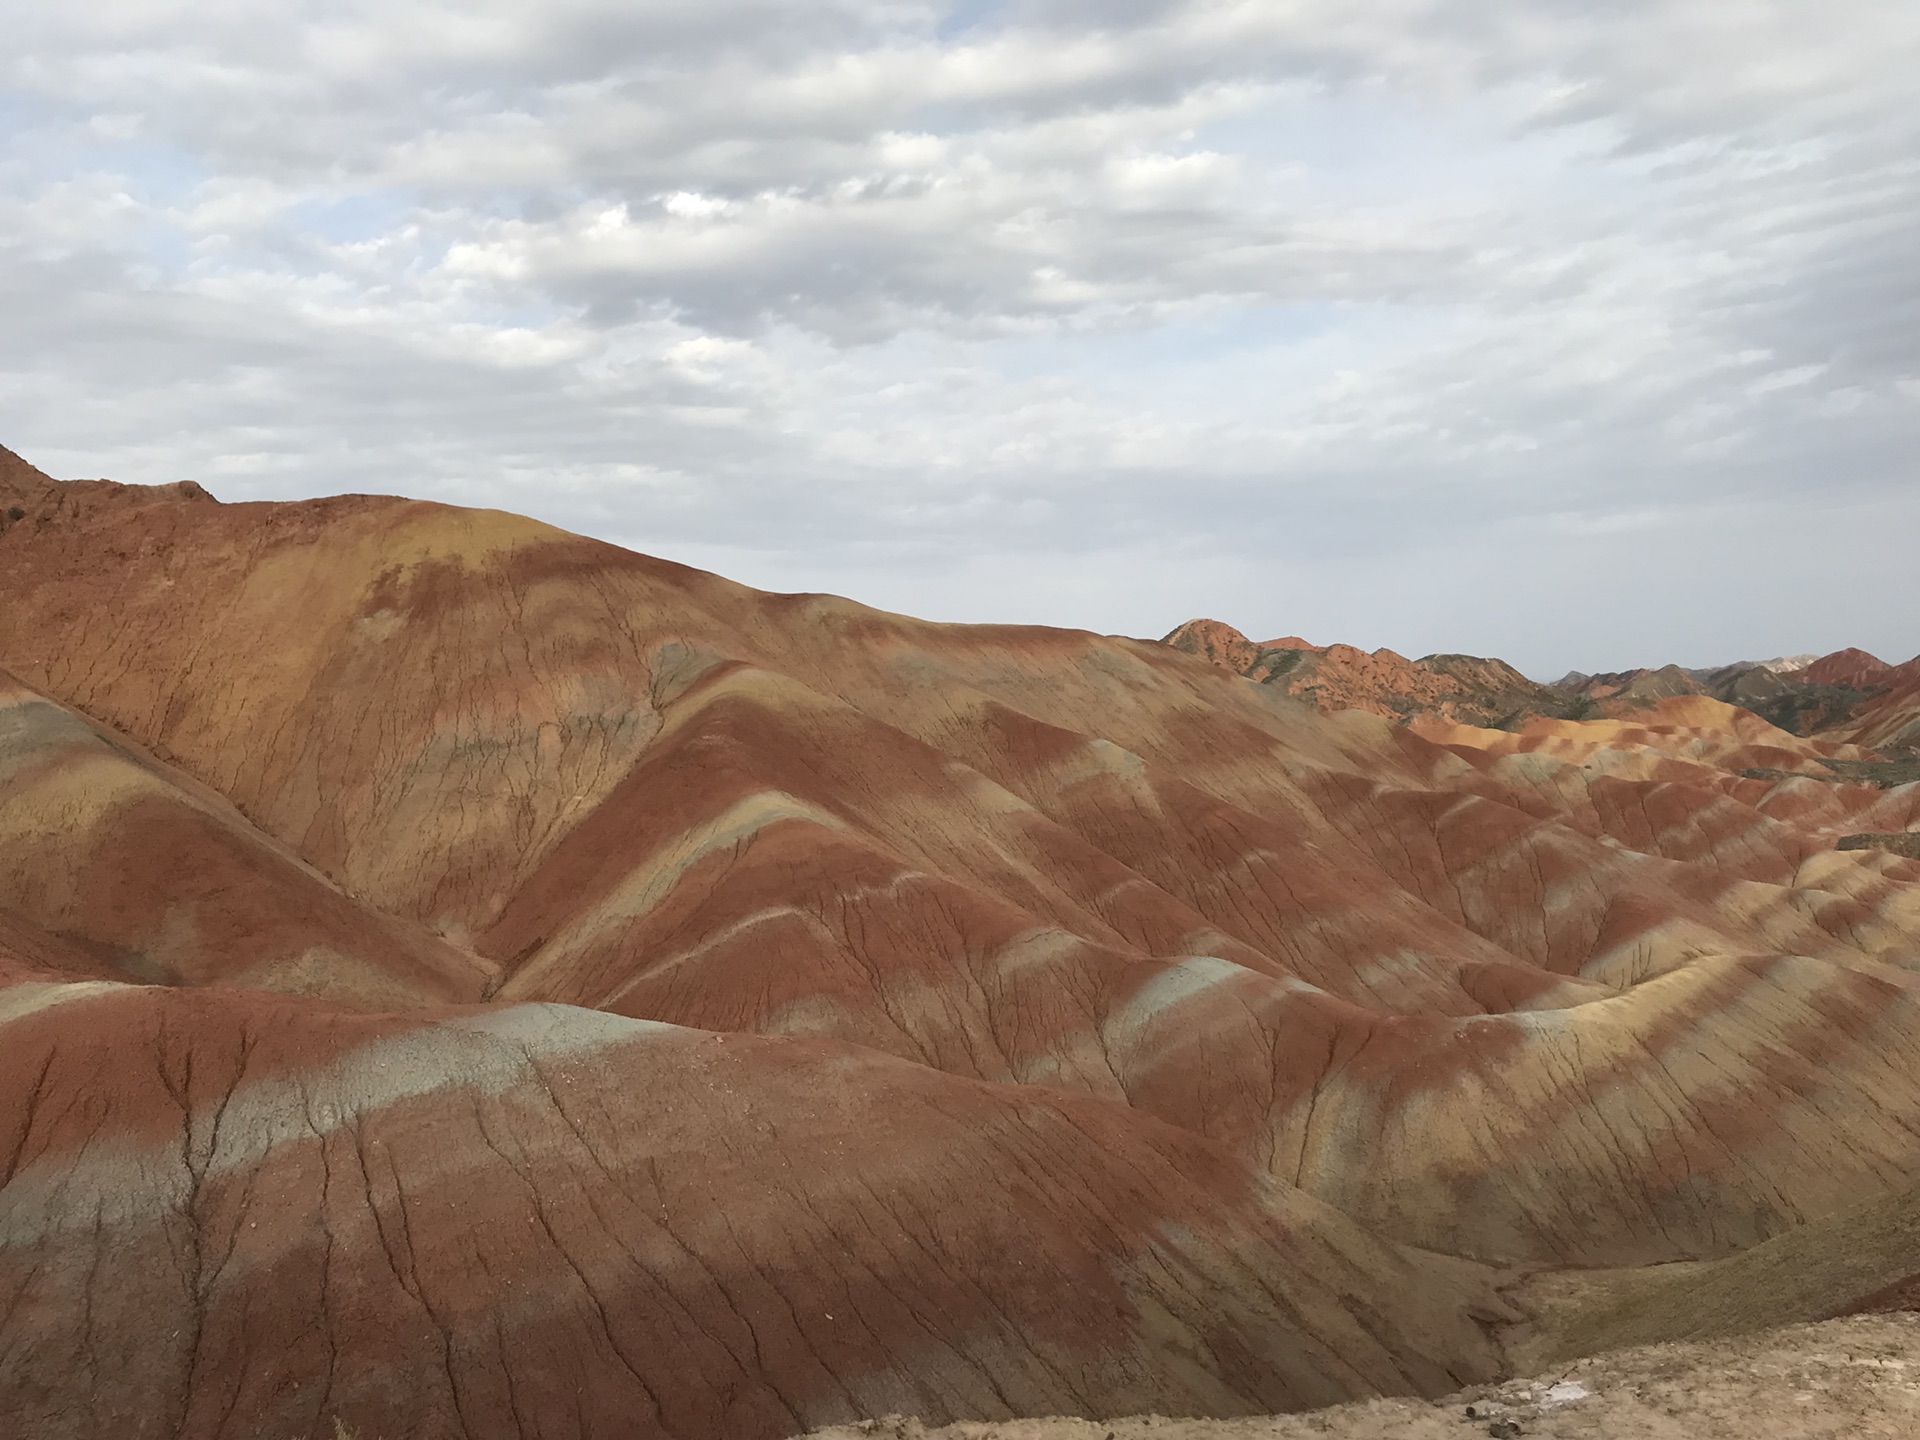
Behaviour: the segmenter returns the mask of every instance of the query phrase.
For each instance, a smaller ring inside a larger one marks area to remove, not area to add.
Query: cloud
[[[1591,570],[1593,556],[1684,555],[1689,585],[1738,592],[1754,551],[1752,515],[1839,546],[1833,513],[1881,514],[1911,492],[1920,433],[1919,122],[1906,93],[1920,53],[1920,11],[1856,0],[1816,9],[1775,0],[1647,0],[1609,7],[1454,0],[1032,0],[650,3],[308,5],[104,0],[19,14],[0,72],[0,438],[55,469],[154,481],[193,475],[234,498],[387,488],[510,507],[670,554],[727,558],[745,579],[837,589],[959,619],[989,613],[1156,633],[1217,601],[1250,630],[1321,630],[1405,649],[1433,615],[1558,670],[1637,643],[1664,655],[1661,612],[1632,604],[1504,609],[1483,576],[1495,536],[1533,584]],[[1719,607],[1691,642],[1727,655],[1851,644],[1915,599],[1910,567],[1887,566],[1801,597],[1806,628],[1776,642],[1777,606]],[[1398,626],[1344,574],[1407,607]]]

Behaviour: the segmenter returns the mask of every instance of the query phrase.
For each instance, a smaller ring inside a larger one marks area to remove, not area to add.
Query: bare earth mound
[[[935,1423],[1051,1414],[1244,1416],[1492,1382],[1524,1357],[1752,1326],[1788,1276],[1800,1319],[1882,1308],[1920,1284],[1904,1206],[1920,1173],[1920,860],[1838,841],[1920,827],[1920,792],[1856,739],[1795,735],[1707,695],[1671,694],[1615,718],[1482,728],[1466,715],[1325,713],[1170,645],[1037,627],[933,625],[824,595],[771,595],[511,516],[365,495],[286,505],[220,505],[198,488],[56,482],[0,457],[0,1413],[33,1437],[638,1436],[763,1440],[897,1412]],[[1504,667],[1431,656],[1451,685],[1505,685]]]

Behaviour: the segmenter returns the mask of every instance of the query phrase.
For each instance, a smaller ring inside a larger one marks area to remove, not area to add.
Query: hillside
[[[1340,643],[1319,648],[1297,638],[1256,643],[1222,622],[1197,618],[1178,626],[1161,641],[1326,711],[1357,709],[1404,721],[1423,718],[1509,730],[1530,719],[1610,719],[1636,716],[1662,701],[1695,694],[1744,709],[1787,733],[1904,752],[1920,751],[1920,657],[1895,666],[1857,649],[1690,670],[1673,664],[1602,674],[1573,672],[1548,685],[1530,680],[1501,660],[1439,653],[1411,661],[1384,647],[1370,653]]]
[[[773,595],[511,516],[375,496],[228,506],[197,488],[54,482],[8,455],[0,479],[22,514],[0,533],[0,1275],[0,1408],[35,1436],[642,1435],[757,1440],[899,1412],[937,1423],[1042,1415],[1260,1415],[1382,1395],[1441,1395],[1507,1375],[1545,1274],[1732,1260],[1909,1190],[1920,1165],[1920,861],[1839,840],[1920,826],[1920,786],[1847,783],[1827,763],[1873,763],[1851,742],[1793,735],[1707,696],[1658,699],[1622,718],[1482,728],[1471,715],[1327,713],[1170,645],[1037,627],[935,625],[823,595]],[[1894,1245],[1819,1292],[1825,1314],[1858,1309],[1920,1272]],[[1502,673],[1434,656],[1455,685],[1498,689]],[[1612,1290],[1580,1301],[1562,1330],[1618,1301]]]
[[[1297,637],[1256,643],[1222,622],[1200,619],[1183,623],[1161,641],[1330,712],[1351,708],[1402,720],[1424,715],[1479,725],[1495,725],[1531,714],[1568,715],[1585,712],[1574,697],[1528,679],[1501,660],[1454,654],[1435,654],[1411,661],[1386,648],[1368,652],[1341,643],[1319,648]]]
[[[1826,1440],[1837,1435],[1867,1440],[1903,1440],[1920,1428],[1920,1396],[1911,1378],[1920,1328],[1911,1314],[1831,1321],[1720,1343],[1656,1346],[1562,1366],[1540,1376],[1462,1392],[1433,1402],[1394,1400],[1348,1405],[1297,1416],[1215,1421],[1146,1416],[1098,1422],[1061,1418],[965,1424],[930,1430],[905,1417],[817,1433],[820,1440],[1104,1440],[1358,1440],[1456,1440],[1465,1436],[1524,1436],[1539,1440]]]

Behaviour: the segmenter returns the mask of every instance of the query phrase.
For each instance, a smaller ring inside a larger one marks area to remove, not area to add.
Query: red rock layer
[[[1207,619],[1196,619],[1183,623],[1161,641],[1187,653],[1197,655],[1236,674],[1247,674],[1255,665],[1263,649],[1274,647],[1257,645],[1238,631],[1220,622]],[[1299,647],[1288,646],[1285,648],[1309,648],[1302,643]]]
[[[1225,1415],[1302,1407],[1356,1394],[1440,1389],[1493,1373],[1497,1356],[1478,1324],[1506,1313],[1481,1270],[1401,1252],[1203,1139],[1108,1102],[966,1080],[836,1043],[710,1034],[552,1005],[371,1018],[249,992],[24,981],[0,992],[0,1085],[14,1098],[0,1126],[0,1293],[6,1294],[3,1394],[12,1433],[48,1436],[592,1435],[769,1436],[899,1410],[941,1417],[1185,1409]]]
[[[1895,755],[1912,756],[1920,752],[1920,656],[1902,665],[1889,668],[1886,692],[1866,702],[1847,724],[1837,728],[1834,733],[1859,745]]]
[[[1370,653],[1344,644],[1316,648],[1295,636],[1256,644],[1222,622],[1201,619],[1187,622],[1162,639],[1162,643],[1201,657],[1229,671],[1254,679],[1329,713],[1349,709],[1401,719],[1424,716],[1484,724],[1529,711],[1564,706],[1566,699],[1531,681],[1502,661],[1463,655],[1430,655],[1414,662],[1385,647]]]
[[[1856,648],[1847,648],[1821,657],[1795,673],[1795,678],[1812,683],[1839,686],[1865,690],[1886,685],[1893,675],[1894,667],[1874,656]]]
[[[350,1003],[387,1006],[480,997],[495,976],[493,967],[429,934],[361,906],[249,823],[220,796],[0,672],[0,893],[17,913],[26,914],[122,978],[173,984],[221,982],[326,995]]]
[[[947,1418],[1043,1411],[1236,1413],[1392,1388],[1439,1389],[1497,1363],[1478,1323],[1495,1309],[1487,1263],[1616,1265],[1722,1256],[1908,1182],[1920,1157],[1920,862],[1833,847],[1840,836],[1920,824],[1920,793],[1788,774],[1859,752],[1791,735],[1702,696],[1659,701],[1626,720],[1496,730],[1315,711],[1170,647],[1055,630],[930,625],[823,596],[772,596],[508,516],[363,496],[285,506],[221,506],[177,492],[54,487],[35,519],[0,532],[0,659],[19,679],[0,712],[4,910],[0,1063],[17,1071],[0,1104],[0,1292],[24,1297],[0,1319],[0,1393],[52,1434],[132,1434],[145,1395],[155,1434],[537,1434],[761,1435],[894,1409]],[[127,1255],[123,1310],[98,1298],[107,1255]],[[171,1338],[114,1375],[134,1327]],[[96,1428],[76,1396],[118,1385]]]
[[[1675,665],[1596,675],[1574,674],[1548,687],[1531,681],[1500,660],[1440,653],[1411,661],[1386,648],[1369,653],[1343,644],[1317,648],[1296,637],[1256,643],[1223,622],[1197,618],[1174,629],[1161,642],[1269,686],[1329,713],[1352,708],[1393,718],[1510,727],[1527,718],[1637,719],[1660,701],[1691,695],[1708,696],[1751,709],[1776,727],[1905,752],[1920,747],[1920,657],[1896,667],[1858,649],[1843,649],[1792,669],[1778,662],[1736,664],[1709,671],[1687,671]]]

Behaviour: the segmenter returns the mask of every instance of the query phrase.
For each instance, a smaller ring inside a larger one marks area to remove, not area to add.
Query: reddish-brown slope
[[[569,1285],[556,1250],[517,1265],[514,1239],[555,1206],[627,1212],[634,1165],[729,1216],[791,1191],[726,1148],[793,1172],[829,1230],[755,1264],[836,1315],[845,1156],[886,1145],[854,1205],[954,1217],[885,1260],[914,1314],[945,1316],[994,1295],[996,1344],[1018,1355],[1079,1354],[1082,1333],[1010,1300],[1032,1255],[978,1238],[1010,1224],[1113,1270],[1189,1231],[1226,1254],[1270,1206],[1323,1216],[1294,1186],[1392,1239],[1482,1259],[1617,1264],[1721,1255],[1905,1182],[1920,1157],[1920,1018],[1912,1014],[1920,864],[1832,847],[1841,835],[1920,822],[1920,794],[1785,775],[1842,754],[1700,697],[1659,702],[1630,720],[1491,731],[1319,714],[1167,647],[1036,628],[933,626],[822,596],[770,596],[508,516],[366,497],[288,506],[231,506],[119,487],[87,491],[1,536],[0,660],[45,695],[129,736],[142,773],[183,772],[236,807],[223,820],[380,924],[431,928],[500,967],[501,1004],[556,1001],[674,1025],[810,1038],[800,1049],[746,1045],[736,1088],[698,1101],[657,1070],[609,1062],[595,1088],[591,1148],[629,1156],[603,1172],[529,1119],[470,1121],[476,1079],[451,1011],[380,1021],[210,989],[206,1050],[260,1027],[302,1035],[311,1078],[339,1075],[352,1025],[395,1025],[434,1097],[418,1163],[531,1208],[470,1227],[455,1207],[407,1209],[415,1243],[446,1252],[450,1286]],[[1323,1338],[1378,1308],[1386,1270],[1368,1260],[1338,1306],[1254,1319],[1201,1345],[1161,1291],[1101,1337],[1148,1406],[1219,1410],[1273,1402],[1229,1376],[1242,1364],[1321,1375]],[[759,1349],[737,1379],[662,1345],[637,1360],[568,1320],[492,1381],[474,1412],[504,1427],[501,1391],[566,1375],[626,1397],[634,1385],[794,1389],[777,1354]],[[1171,1134],[1238,1176],[1203,1217],[1170,1179],[1148,1183],[1158,1241],[1110,1226],[1094,1196]],[[923,1089],[993,1143],[936,1132],[957,1163],[938,1167],[863,1111],[803,1124],[790,1107],[878,1075],[880,1111]],[[993,1118],[1002,1105],[1101,1116],[1116,1173],[1071,1148],[1024,1210],[1033,1139]],[[910,1329],[881,1326],[864,1368],[824,1365],[849,1415],[919,1382]],[[897,1404],[950,1415],[1090,1404],[1069,1387],[992,1401],[971,1381],[945,1379]],[[1423,1348],[1397,1330],[1379,1342],[1406,1384],[1485,1359],[1467,1340]],[[1401,1273],[1410,1313],[1462,1312],[1449,1270]],[[211,1344],[188,1402],[243,1362],[242,1328]],[[648,1149],[664,1103],[718,1148]],[[649,1285],[645,1247],[594,1294],[618,1309]],[[361,1229],[383,1238],[400,1217],[344,1170]],[[1247,1286],[1295,1291],[1255,1248]],[[241,962],[176,972],[174,979],[253,980]],[[354,1333],[342,1363],[398,1374]],[[13,1257],[28,1266],[54,1242],[29,1225]],[[525,1008],[569,1027],[629,1021]],[[408,1433],[368,1399],[355,1422]],[[790,1086],[781,1056],[825,1057]],[[599,1214],[614,1251],[640,1232]],[[324,1372],[311,1356],[289,1364],[306,1387]],[[735,1288],[725,1305],[760,1337]],[[140,990],[140,1005],[200,1005]]]
[[[1865,651],[1850,647],[1821,657],[1793,674],[1795,679],[1816,684],[1831,685],[1866,690],[1886,685],[1893,675],[1894,667]]]
[[[1256,643],[1222,622],[1197,618],[1178,627],[1160,642],[1267,685],[1329,713],[1349,708],[1403,720],[1424,715],[1485,725],[1532,710],[1560,713],[1567,699],[1528,679],[1501,660],[1454,654],[1436,654],[1412,661],[1385,647],[1369,653],[1347,645],[1313,646],[1295,637]]]
[[[1920,753],[1920,656],[1902,665],[1889,668],[1884,693],[1864,703],[1851,719],[1833,732],[1836,738],[1842,737],[1862,746],[1910,758]]]
[[[60,485],[9,449],[0,446],[0,525],[10,525],[26,519],[28,506],[43,504],[59,491]],[[18,515],[11,513],[16,508],[22,512]]]
[[[18,916],[78,947],[122,978],[169,984],[221,982],[320,994],[355,1003],[393,1005],[480,997],[494,976],[491,967],[432,936],[358,905],[249,824],[218,796],[0,672],[0,898]]]
[[[1187,653],[1196,655],[1236,674],[1247,675],[1253,670],[1260,658],[1262,650],[1273,647],[1257,644],[1232,627],[1210,619],[1199,618],[1183,623],[1161,641]],[[1311,648],[1303,646],[1285,648]]]
[[[1920,729],[1906,735],[1901,716],[1912,717],[1920,659],[1895,667],[1852,647],[1801,663],[1741,663],[1714,670],[1687,671],[1676,665],[1592,675],[1575,673],[1550,686],[1539,685],[1497,659],[1441,653],[1411,661],[1386,648],[1369,653],[1343,644],[1317,648],[1295,637],[1257,643],[1219,620],[1196,619],[1179,626],[1160,642],[1328,711],[1356,709],[1397,719],[1511,727],[1528,718],[1641,718],[1649,708],[1676,697],[1701,695],[1744,707],[1791,734],[1878,737],[1900,749],[1915,745]]]
[[[0,1124],[0,1291],[8,1297],[1,1378],[9,1424],[32,1436],[300,1436],[519,1437],[548,1433],[762,1437],[899,1409],[939,1417],[1173,1409],[1245,1414],[1382,1391],[1433,1390],[1492,1373],[1497,1357],[1476,1323],[1503,1313],[1482,1271],[1402,1253],[1200,1139],[1118,1105],[960,1079],[839,1045],[709,1034],[544,1005],[380,1019],[235,991],[27,984],[0,991],[0,1084],[16,1101]]]
[[[67,630],[46,678],[202,773],[360,896],[474,942],[513,973],[508,994],[606,1006],[679,1022],[836,1035],[967,1075],[1027,1077],[1127,1094],[1136,1062],[1115,1061],[1110,1036],[1159,974],[1191,976],[1195,955],[1265,979],[1283,1012],[1297,1007],[1300,981],[1357,1009],[1338,1025],[1371,1027],[1370,1013],[1455,1016],[1609,993],[1702,957],[1813,954],[1846,968],[1887,964],[1912,937],[1906,873],[1828,858],[1802,883],[1819,834],[1770,820],[1722,769],[1669,796],[1664,820],[1640,797],[1677,759],[1542,797],[1535,778],[1505,787],[1478,762],[1355,718],[1333,724],[1227,686],[1163,649],[1056,632],[927,626],[821,597],[771,597],[509,518],[364,498],[295,508],[153,505],[112,518],[153,544],[115,577],[126,628],[108,638]],[[1656,1226],[1641,1205],[1575,1223],[1555,1208],[1618,1158],[1555,1156],[1519,1220],[1462,1241],[1465,1206],[1411,1149],[1389,1151],[1421,1204],[1390,1217],[1396,1234],[1489,1255],[1658,1258],[1715,1251],[1719,1232]],[[1311,1065],[1283,1083],[1253,1056],[1261,1118],[1234,1126],[1239,1142],[1314,1188],[1344,1194],[1346,1157],[1287,1167],[1271,1138],[1339,1082]],[[40,530],[27,559],[54,562],[43,596],[79,581],[97,526]],[[1773,1226],[1825,1202],[1827,1169],[1810,1167],[1807,1193],[1773,1187],[1752,1202]],[[1199,1102],[1142,1099],[1155,1111],[1207,1129],[1232,1085]],[[1514,1121],[1521,1131],[1558,1123],[1544,1098]],[[1632,757],[1631,733],[1614,726],[1592,748]],[[1775,753],[1749,745],[1718,752],[1747,764]],[[1358,1151],[1400,1122],[1351,1131]],[[1245,1028],[1243,998],[1212,1024]],[[59,633],[57,604],[30,631]],[[1516,1044],[1510,1065],[1546,1063]]]
[[[102,512],[163,500],[213,503],[213,497],[199,484],[189,481],[160,486],[131,486],[105,480],[81,481],[56,481],[13,452],[0,446],[0,534],[17,526],[27,535],[52,525],[99,517]]]
[[[1844,731],[1848,724],[1863,719],[1879,697],[1912,675],[1912,668],[1891,666],[1858,649],[1849,648],[1799,663],[1780,661],[1736,664],[1709,671],[1685,671],[1675,666],[1605,675],[1570,677],[1557,688],[1597,702],[1596,713],[1628,716],[1651,701],[1690,694],[1703,694],[1747,708],[1780,728],[1800,735]]]

